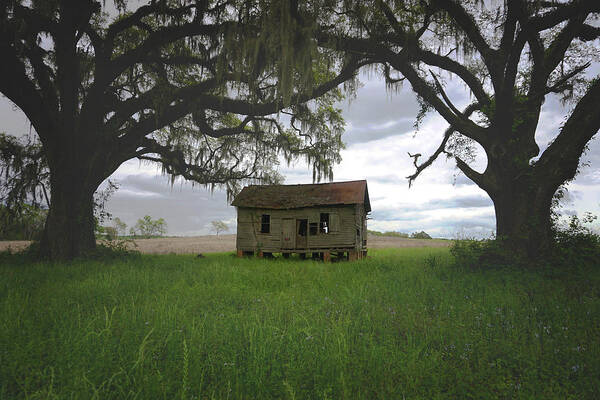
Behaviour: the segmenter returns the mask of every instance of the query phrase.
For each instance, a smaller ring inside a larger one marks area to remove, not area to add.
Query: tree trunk
[[[551,213],[552,199],[555,191],[542,185],[519,184],[495,194],[491,194],[496,214],[496,236],[515,256],[523,256],[533,261],[537,260],[547,254],[553,244]]]
[[[93,194],[96,188],[93,184],[88,184],[82,174],[73,173],[72,169],[60,169],[52,171],[51,186],[51,204],[40,246],[41,255],[50,259],[67,260],[83,255],[95,249],[96,245],[95,238],[95,224],[93,212],[94,206]]]

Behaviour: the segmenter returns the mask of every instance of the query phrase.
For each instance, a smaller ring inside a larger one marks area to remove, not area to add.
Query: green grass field
[[[468,272],[452,266],[448,249],[421,249],[376,250],[366,261],[325,264],[314,261],[238,259],[228,254],[210,255],[201,260],[192,256],[144,256],[115,261],[62,264],[25,264],[17,257],[3,257],[0,273],[0,398],[193,399],[345,399],[484,398],[591,399],[600,397],[600,270],[591,271],[582,280],[525,271],[507,270]]]

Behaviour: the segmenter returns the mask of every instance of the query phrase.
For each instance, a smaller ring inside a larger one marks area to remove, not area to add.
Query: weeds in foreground
[[[599,392],[600,352],[598,334],[600,315],[600,272],[591,268],[583,293],[577,284],[530,271],[499,269],[472,272],[454,266],[447,249],[401,249],[374,251],[370,260],[329,264],[314,261],[239,259],[229,255],[185,256],[145,256],[99,261],[75,261],[68,264],[31,263],[26,267],[5,260],[0,267],[0,393],[0,398],[263,398],[559,398],[593,398]]]

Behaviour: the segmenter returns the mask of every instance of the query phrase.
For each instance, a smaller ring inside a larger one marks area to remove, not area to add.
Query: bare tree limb
[[[424,170],[432,164],[437,158],[440,154],[444,153],[448,154],[445,149],[447,143],[450,138],[456,131],[451,125],[445,132],[442,141],[436,150],[426,161],[419,165],[417,165],[417,160],[415,157],[414,162],[416,170],[412,175],[406,177],[409,182],[409,188],[411,187],[412,183],[420,174]],[[464,109],[461,114],[468,118],[476,111],[480,109],[480,104],[476,103],[472,103]],[[409,156],[413,157],[414,156],[409,153]]]

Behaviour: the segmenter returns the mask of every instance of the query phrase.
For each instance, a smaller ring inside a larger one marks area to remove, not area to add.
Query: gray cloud
[[[403,87],[396,93],[387,91],[384,81],[370,80],[362,87],[358,89],[356,98],[344,103],[338,104],[343,110],[344,117],[348,125],[343,138],[344,142],[348,144],[362,143],[395,135],[410,133],[414,130],[413,126],[418,109],[418,104],[409,86]]]
[[[426,201],[420,204],[407,204],[399,205],[393,208],[375,209],[372,214],[373,219],[382,220],[399,220],[414,219],[420,217],[426,217],[428,212],[435,210],[450,209],[461,209],[480,208],[493,207],[493,201],[488,197],[473,195],[467,196],[460,196],[448,199],[434,199]]]
[[[459,217],[455,216],[442,217],[431,219],[425,219],[421,216],[414,216],[414,218],[409,218],[392,220],[394,223],[394,231],[410,233],[423,230],[435,237],[447,238],[466,237],[486,238],[493,234],[495,227],[495,221],[493,213],[486,213],[482,215],[466,216]],[[373,220],[369,221],[370,229],[376,227],[381,222],[374,217]],[[389,229],[380,229],[384,231]]]
[[[121,188],[108,200],[107,207],[114,217],[118,217],[130,226],[134,225],[137,220],[145,215],[149,215],[155,218],[164,218],[168,225],[168,235],[190,235],[209,234],[210,221],[217,220],[229,221],[230,232],[235,232],[235,208],[228,205],[226,194],[223,190],[216,190],[212,193],[208,190],[198,186],[193,187],[189,184],[182,185],[177,183],[171,187],[167,177],[156,177],[145,175],[129,175],[121,179],[117,179]],[[108,226],[111,222],[105,222]]]
[[[370,176],[369,175],[368,180],[370,183],[391,184],[397,184],[401,183],[403,184],[407,184],[408,182],[406,178],[402,176],[390,174],[386,175]],[[375,198],[371,199],[375,201]]]
[[[381,139],[386,137],[413,133],[414,116],[410,118],[404,118],[392,121],[380,126],[375,125],[369,126],[357,127],[351,126],[343,136],[343,141],[347,144],[352,144],[361,143]]]
[[[0,95],[0,132],[4,132],[10,135],[17,136],[24,136],[28,134],[31,126],[27,118],[24,113],[4,96]],[[31,127],[31,132],[35,134],[35,130]]]
[[[456,174],[453,183],[456,186],[476,186],[476,184],[470,179],[463,174],[461,173],[457,175]]]
[[[470,196],[458,197],[448,200],[435,200],[425,203],[429,206],[439,205],[441,209],[442,208],[473,208],[488,207],[493,206],[493,201],[488,197],[472,195],[474,196]]]

